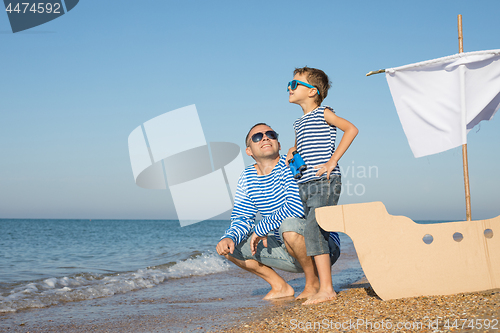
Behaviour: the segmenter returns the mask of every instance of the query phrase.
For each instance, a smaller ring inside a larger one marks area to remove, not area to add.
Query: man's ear
[[[281,146],[280,142],[278,142],[278,146],[279,150],[281,150]]]
[[[247,152],[245,153],[249,156],[252,156],[252,152],[250,148],[251,147],[247,147],[245,151]]]

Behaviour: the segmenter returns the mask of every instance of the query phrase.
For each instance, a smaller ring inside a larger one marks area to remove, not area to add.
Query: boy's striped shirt
[[[326,178],[326,173],[319,177],[315,175],[318,170],[313,167],[328,162],[335,150],[335,144],[337,128],[328,124],[324,118],[324,112],[333,112],[332,109],[326,106],[321,106],[310,112],[305,114],[294,122],[293,126],[295,130],[297,143],[297,150],[307,166],[307,170],[303,171],[303,175],[297,182],[304,183],[312,180],[316,180],[322,178]],[[338,164],[330,174],[340,175],[340,169]]]

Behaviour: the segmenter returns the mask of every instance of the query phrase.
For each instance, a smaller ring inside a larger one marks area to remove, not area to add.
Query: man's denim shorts
[[[250,245],[251,233],[248,238],[237,245],[232,255],[231,256],[242,261],[251,259],[255,260],[264,265],[274,268],[295,273],[302,273],[303,270],[298,261],[287,252],[285,244],[279,242],[274,235],[274,232],[269,232],[267,239],[267,248],[263,246],[262,241],[258,243],[256,254],[252,256]],[[305,224],[305,219],[297,218],[287,218],[282,223],[279,229],[280,236],[283,240],[283,232],[295,232],[301,235],[303,235]],[[331,264],[333,265],[340,255],[340,250],[333,240],[329,238]]]

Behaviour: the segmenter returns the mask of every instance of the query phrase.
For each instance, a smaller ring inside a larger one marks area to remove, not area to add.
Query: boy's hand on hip
[[[251,237],[250,243],[252,255],[255,255],[257,249],[258,243],[262,240],[264,247],[267,247],[267,236],[265,236],[261,237],[256,235],[255,232],[254,232]]]
[[[327,163],[315,166],[314,168],[319,170],[318,171],[316,174],[318,177],[322,175],[326,172],[327,176],[327,179],[329,179],[330,174],[334,169],[336,167],[337,163],[336,161],[331,160],[327,162]]]

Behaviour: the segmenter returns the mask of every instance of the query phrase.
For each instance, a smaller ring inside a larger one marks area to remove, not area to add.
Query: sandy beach
[[[140,283],[164,276],[160,274],[145,275],[142,271],[115,273],[107,281],[80,287],[46,289],[54,302],[41,302],[41,297],[21,298],[23,307],[15,311],[0,311],[0,332],[66,332],[70,333],[97,332],[306,332],[381,332],[500,331],[500,290],[445,296],[421,297],[384,301],[379,298],[365,278],[352,242],[347,237],[343,237],[343,253],[332,269],[332,282],[339,295],[336,300],[320,304],[304,306],[292,297],[271,301],[261,300],[271,289],[265,281],[233,265],[225,266],[221,258],[211,255],[200,255],[188,260],[179,260],[170,270],[160,271],[166,274],[166,279],[131,291],[122,286]],[[293,287],[297,296],[305,286],[304,275],[279,271],[280,275]],[[17,295],[23,295],[34,289],[32,285],[20,283],[21,288],[15,288]],[[89,299],[82,299],[74,296],[83,292],[95,294]],[[38,288],[43,288],[44,281],[33,284]],[[215,243],[212,239],[206,239],[208,245]],[[209,274],[199,274],[213,267]],[[106,295],[111,290],[111,296]]]
[[[61,302],[57,305],[0,313],[0,332],[17,332],[21,333],[56,332],[81,333],[86,332],[307,332],[457,332],[463,331],[474,332],[482,331],[500,332],[500,289],[473,293],[444,296],[420,297],[383,301],[376,294],[364,276],[352,244],[345,242],[344,251],[339,260],[332,268],[333,287],[338,291],[337,299],[330,302],[305,306],[291,298],[268,301],[261,300],[270,289],[266,282],[247,272],[236,267],[213,274],[169,279],[152,287],[88,300]],[[304,275],[279,271],[280,275],[295,289],[296,295],[303,290],[305,283]]]
[[[444,296],[420,297],[383,301],[377,296],[366,279],[343,287],[335,301],[307,306],[290,298],[269,302],[260,300],[267,290],[265,285],[244,272],[234,271],[231,275],[231,283],[237,280],[249,284],[241,291],[249,294],[243,298],[232,290],[225,292],[217,290],[221,297],[206,297],[210,294],[191,297],[165,297],[161,287],[113,297],[80,302],[47,308],[0,315],[0,332],[162,332],[329,332],[492,332],[500,332],[500,290]],[[296,290],[302,287],[303,279],[297,275],[290,275],[289,280]],[[210,278],[200,277],[189,283],[204,283],[214,293]],[[180,281],[177,287],[189,290],[190,286]]]
[[[366,279],[348,286],[339,293],[335,301],[313,305],[305,306],[296,301],[275,309],[258,320],[242,323],[224,332],[295,332],[299,331],[316,332],[325,332],[329,331],[338,332],[486,332],[500,332],[500,289],[471,293],[440,296],[417,297],[384,301],[378,297]]]

